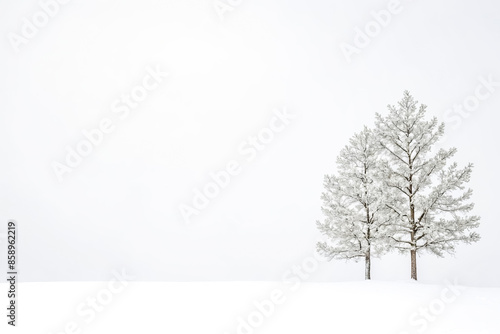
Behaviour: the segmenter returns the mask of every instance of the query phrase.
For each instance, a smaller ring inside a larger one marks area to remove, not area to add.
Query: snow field
[[[211,334],[332,333],[365,333],[402,334],[425,333],[454,334],[500,334],[500,324],[497,319],[500,312],[500,288],[478,288],[461,286],[452,281],[431,285],[408,281],[388,282],[381,281],[326,283],[301,283],[300,287],[294,290],[292,285],[279,282],[212,282],[208,283],[192,282],[181,283],[149,282],[122,282],[114,280],[107,282],[79,282],[19,283],[18,288],[18,327],[7,326],[5,315],[2,333],[80,334],[85,333],[204,333]],[[6,292],[6,284],[2,282],[0,289]]]

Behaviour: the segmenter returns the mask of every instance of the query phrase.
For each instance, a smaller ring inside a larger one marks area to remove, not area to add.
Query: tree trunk
[[[366,222],[368,225],[366,236],[367,238],[368,248],[366,253],[365,254],[365,280],[370,280],[371,278],[371,230],[370,223],[371,225],[370,214],[370,210],[369,206],[365,203],[366,213]],[[367,192],[365,189],[365,195],[367,198]],[[365,175],[366,173],[366,165],[365,167]]]
[[[410,250],[411,258],[411,279],[415,280],[416,282],[417,278],[417,263],[416,250],[412,250],[414,249]]]
[[[408,191],[409,189],[409,198],[411,226],[411,235],[410,233],[411,248],[410,252],[411,258],[411,279],[417,281],[417,271],[416,244],[415,235],[417,230],[415,218],[415,214],[413,186],[413,160],[411,156],[411,152],[409,146],[407,146],[408,158],[408,164],[410,171],[408,180],[409,184]],[[408,134],[409,137],[409,131]]]
[[[368,250],[365,254],[365,280],[370,280],[371,278],[371,261],[370,250]]]

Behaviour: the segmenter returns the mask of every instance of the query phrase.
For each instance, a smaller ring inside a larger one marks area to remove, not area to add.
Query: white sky
[[[429,115],[444,119],[444,111],[473,95],[481,77],[500,81],[500,6],[493,1],[401,1],[401,11],[348,63],[341,52],[340,43],[353,43],[355,27],[363,28],[373,19],[369,12],[387,8],[389,1],[284,1],[245,0],[221,20],[210,1],[73,1],[61,6],[57,14],[16,54],[7,37],[10,32],[20,33],[24,18],[30,18],[41,9],[37,1],[0,2],[0,104],[0,157],[0,222],[15,218],[19,224],[20,279],[25,281],[102,280],[114,269],[125,266],[140,280],[278,280],[289,267],[313,253],[318,235],[314,221],[322,218],[320,210],[323,174],[335,172],[335,157],[353,133],[373,123],[375,112],[385,113],[387,104],[396,104],[405,88],[428,107]],[[474,190],[475,213],[482,217],[480,243],[459,248],[455,258],[437,259],[428,255],[419,258],[419,279],[438,282],[447,277],[457,277],[462,284],[499,286],[498,239],[500,232],[495,195],[499,187],[497,134],[500,86],[458,125],[450,121],[444,146],[458,147],[457,162],[476,164],[471,185]],[[51,167],[53,161],[63,162],[67,145],[74,147],[82,139],[81,130],[95,128],[106,116],[116,122],[116,129],[60,184]],[[209,172],[222,170],[231,159],[242,163],[242,171],[187,227],[179,213],[179,204],[192,201],[194,188],[202,188],[209,180]],[[237,148],[248,136],[257,134],[273,117],[273,109],[285,107],[297,117],[251,162],[245,163]],[[123,121],[110,111],[111,104],[143,80],[148,66],[168,71],[170,76]],[[390,255],[373,264],[373,279],[409,279],[409,257]],[[313,280],[362,279],[363,264],[328,263]]]

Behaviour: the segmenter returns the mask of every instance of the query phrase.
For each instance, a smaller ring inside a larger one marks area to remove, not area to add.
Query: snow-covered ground
[[[246,333],[279,334],[366,333],[401,334],[405,333],[473,334],[500,334],[500,288],[478,288],[458,286],[451,282],[434,285],[411,282],[388,282],[302,283],[298,280],[289,283],[269,282],[165,283],[161,282],[123,282],[114,280],[107,282],[37,283],[22,283],[18,285],[17,328],[6,325],[6,316],[2,315],[1,333],[51,334],[68,333],[166,333],[221,334]],[[7,284],[1,283],[2,305],[7,305],[6,294]]]

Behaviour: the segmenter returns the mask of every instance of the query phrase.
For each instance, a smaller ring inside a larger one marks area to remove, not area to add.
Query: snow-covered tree
[[[317,227],[326,237],[327,241],[317,243],[318,252],[331,260],[336,259],[365,259],[365,279],[370,279],[371,261],[371,255],[379,256],[387,250],[387,242],[378,242],[386,240],[384,227],[390,220],[387,215],[390,211],[385,204],[385,192],[379,175],[378,160],[380,148],[372,130],[365,127],[363,131],[353,136],[347,146],[341,150],[336,162],[338,175],[326,175],[324,181],[325,191],[322,195],[323,204],[322,208],[325,218],[323,222],[317,221]]]
[[[470,179],[473,165],[469,164],[463,168],[459,168],[457,164],[448,162],[456,152],[455,148],[438,150],[434,154],[431,150],[444,133],[444,123],[438,124],[437,118],[425,119],[426,105],[417,106],[418,102],[409,93],[405,90],[403,98],[396,106],[389,106],[389,113],[386,117],[376,114],[377,139],[387,158],[381,164],[386,185],[399,195],[390,197],[386,205],[398,218],[394,221],[390,235],[394,247],[403,252],[409,252],[411,259],[411,278],[417,281],[417,253],[424,250],[429,251],[441,257],[446,253],[453,253],[458,242],[471,243],[479,240],[479,234],[470,231],[479,226],[479,216],[469,215],[474,205],[470,201],[472,189],[466,189],[465,185]]]

